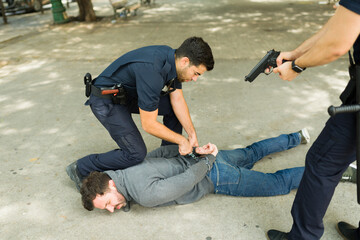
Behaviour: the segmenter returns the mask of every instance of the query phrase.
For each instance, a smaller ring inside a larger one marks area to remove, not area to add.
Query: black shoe
[[[128,200],[127,203],[122,209],[124,212],[129,212],[130,210],[130,203]]]
[[[337,224],[337,229],[340,234],[344,239],[351,240],[359,240],[360,238],[358,231],[358,228],[355,227],[345,222],[342,222],[342,221]]]
[[[82,185],[82,177],[78,171],[77,167],[77,163],[76,161],[66,167],[66,171],[68,176],[69,176],[71,180],[75,182],[76,188],[77,188],[79,192]]]
[[[271,240],[288,240],[288,233],[283,232],[276,230],[272,230],[274,229],[267,231],[268,238]]]

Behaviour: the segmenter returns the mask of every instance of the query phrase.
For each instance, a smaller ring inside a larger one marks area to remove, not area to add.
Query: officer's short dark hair
[[[99,193],[99,195],[103,195],[108,191],[109,187],[109,182],[111,179],[106,173],[93,171],[89,175],[89,176],[84,179],[81,187],[80,192],[82,196],[82,203],[85,209],[92,211],[94,208],[93,201],[96,197]]]
[[[213,69],[214,65],[214,61],[211,48],[210,47],[202,38],[198,37],[191,37],[187,39],[181,44],[181,46],[175,51],[176,57],[176,58],[180,58],[185,57],[189,58],[191,64],[195,66],[198,66],[202,64],[206,67],[207,71],[209,71]]]

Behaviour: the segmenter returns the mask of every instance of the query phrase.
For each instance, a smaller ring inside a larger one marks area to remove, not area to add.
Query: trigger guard
[[[273,67],[270,67],[270,71],[268,72],[265,71],[264,73],[267,75],[271,74],[273,71]]]

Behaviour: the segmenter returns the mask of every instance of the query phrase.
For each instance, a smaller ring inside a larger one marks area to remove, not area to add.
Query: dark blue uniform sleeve
[[[130,66],[135,74],[137,94],[138,96],[138,105],[142,110],[149,111],[153,111],[157,109],[159,104],[160,96],[161,91],[164,86],[164,82],[163,78],[159,72],[155,71],[153,64],[149,63],[134,63],[130,65]]]
[[[360,14],[360,0],[340,0],[339,4],[348,9],[358,14]]]

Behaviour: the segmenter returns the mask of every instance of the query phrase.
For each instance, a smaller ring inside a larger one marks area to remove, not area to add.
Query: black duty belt
[[[92,94],[98,97],[104,98],[106,99],[110,99],[116,104],[126,104],[126,93],[125,88],[121,85],[123,84],[115,84],[114,86],[105,88],[100,88],[93,85],[94,81],[93,81],[90,73],[88,73],[84,76],[85,92],[86,97],[88,97]]]
[[[109,99],[112,99],[113,97],[113,95],[111,94],[102,94],[102,90],[103,92],[102,88],[99,88],[93,85],[89,86],[91,87],[91,91],[90,93],[98,97]]]

